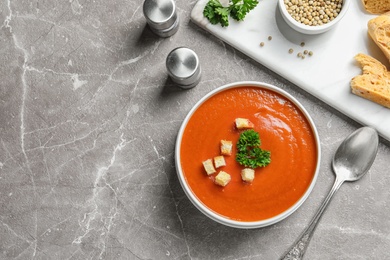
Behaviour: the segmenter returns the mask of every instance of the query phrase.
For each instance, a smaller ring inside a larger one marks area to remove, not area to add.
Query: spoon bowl
[[[362,127],[351,134],[343,141],[337,150],[333,158],[332,163],[333,170],[336,176],[334,183],[332,188],[323,202],[307,228],[302,233],[295,243],[293,245],[281,259],[286,260],[292,259],[297,260],[302,259],[315,229],[324,211],[335,193],[344,181],[354,181],[358,180],[366,174],[374,162],[378,150],[379,138],[377,132],[373,128],[367,127]]]
[[[374,161],[378,146],[378,136],[375,130],[369,127],[362,127],[347,137],[337,150],[335,154],[332,162],[332,166],[335,174],[342,178],[346,181],[355,181],[361,178],[369,169]]]

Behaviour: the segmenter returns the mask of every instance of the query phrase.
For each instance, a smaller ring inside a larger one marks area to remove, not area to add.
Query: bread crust
[[[362,75],[355,76],[351,81],[351,87],[352,93],[377,103],[390,109],[390,73],[387,69],[382,63],[370,56],[360,53],[355,56],[356,61],[358,62],[362,69]]]

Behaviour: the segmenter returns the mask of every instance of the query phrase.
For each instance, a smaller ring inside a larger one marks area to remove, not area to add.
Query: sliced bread
[[[390,73],[384,65],[380,62],[372,57],[371,56],[360,53],[354,57],[362,68],[362,75],[355,76],[351,81],[351,87],[352,93],[377,103],[390,109]]]
[[[384,53],[388,60],[390,60],[390,12],[381,15],[374,18],[370,20],[369,21],[367,25],[368,27],[368,33],[373,40],[376,44],[382,51]]]
[[[388,11],[390,11],[390,0],[362,0],[362,2],[367,12],[374,14],[382,14]]]

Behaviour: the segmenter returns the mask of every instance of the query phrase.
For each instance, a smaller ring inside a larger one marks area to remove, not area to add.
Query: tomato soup
[[[180,148],[180,163],[185,180],[195,196],[209,209],[220,215],[233,220],[248,222],[272,218],[286,211],[300,200],[308,189],[315,175],[318,160],[316,139],[311,126],[306,117],[296,105],[284,96],[267,88],[245,86],[226,89],[210,97],[196,109],[189,119],[183,133]],[[235,127],[234,122],[237,117],[249,119],[254,125],[254,130],[259,133],[261,141],[261,148],[271,152],[271,162],[268,166],[255,169],[255,178],[251,184],[242,181],[240,173],[244,167],[238,164],[235,159],[236,153],[236,145],[240,133]],[[217,169],[217,173],[209,176],[205,172],[202,162],[220,155],[220,140],[229,140],[233,142],[233,152],[231,156],[225,156],[226,166]],[[220,169],[232,175],[230,183],[224,187],[219,186],[214,183],[214,178]]]

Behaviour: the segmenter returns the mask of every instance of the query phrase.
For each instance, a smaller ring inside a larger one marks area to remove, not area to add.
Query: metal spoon
[[[362,127],[351,134],[343,141],[337,150],[333,158],[332,165],[336,178],[332,188],[315,215],[309,225],[293,245],[281,259],[286,260],[297,260],[302,259],[315,229],[323,213],[335,192],[340,188],[341,184],[345,181],[355,181],[361,178],[369,169],[373,163],[377,153],[379,138],[375,129],[368,127]]]

